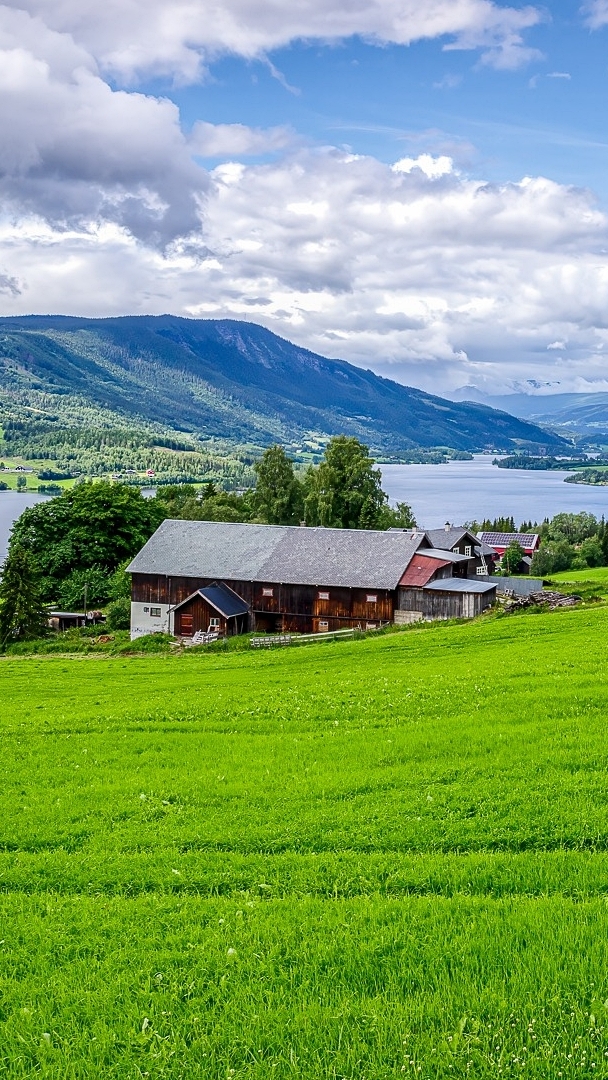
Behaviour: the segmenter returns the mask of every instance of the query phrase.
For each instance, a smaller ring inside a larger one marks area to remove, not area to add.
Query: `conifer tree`
[[[2,577],[0,583],[0,649],[4,649],[13,640],[20,640],[42,636],[48,628],[48,612],[43,600],[41,587],[30,557],[25,548],[18,546],[11,546],[11,550],[2,569]]]

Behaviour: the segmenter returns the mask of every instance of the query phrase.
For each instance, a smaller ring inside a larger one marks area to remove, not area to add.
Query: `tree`
[[[595,535],[598,530],[598,521],[594,515],[584,511],[576,514],[570,513],[560,513],[554,516],[543,531],[548,538],[556,540],[565,540],[572,544],[580,544],[586,539]]]
[[[0,584],[0,648],[4,649],[13,640],[20,640],[40,637],[48,630],[48,612],[44,602],[39,579],[36,574],[32,558],[25,548],[11,545],[11,549],[4,564]]]
[[[84,609],[85,601],[85,586],[86,588],[86,603],[87,609],[105,603],[110,594],[109,588],[112,578],[108,579],[108,572],[104,567],[94,566],[86,568],[76,568],[61,583],[58,596],[58,602],[63,610],[71,611]]]
[[[509,574],[515,574],[525,554],[520,544],[516,542],[512,542],[506,549],[502,557],[501,564],[502,568]]]
[[[107,579],[124,560],[135,555],[166,515],[157,500],[144,498],[139,490],[123,485],[100,481],[82,483],[48,502],[26,509],[14,526],[9,549],[24,547],[30,552],[34,569],[41,577],[44,598],[53,600],[58,596],[64,581],[75,571],[88,571],[94,567],[103,567]]]
[[[269,524],[286,525],[298,524],[301,519],[303,511],[303,493],[301,484],[295,475],[293,463],[287,456],[282,446],[274,445],[265,451],[261,459],[253,465],[257,480],[254,498],[254,504],[264,521]]]
[[[573,563],[581,563],[580,568],[595,567],[601,566],[604,558],[602,545],[598,538],[592,536],[584,540],[581,544]]]
[[[253,489],[240,494],[220,490],[211,482],[206,484],[198,491],[187,484],[163,487],[153,501],[157,504],[162,518],[168,517],[186,520],[199,520],[229,522],[250,522],[255,516]]]
[[[17,490],[22,492],[26,490],[27,486],[27,479],[25,475],[21,474],[17,477],[16,486]]]
[[[305,478],[305,516],[307,524],[343,528],[362,528],[367,529],[384,528],[383,517],[387,508],[387,497],[381,487],[381,475],[369,453],[369,449],[356,438],[341,435],[331,439],[326,448],[324,459],[318,467],[309,469]]]
[[[120,566],[119,566],[110,579],[109,583],[108,592],[109,597],[113,600],[126,599],[130,601],[131,595],[131,584],[132,582],[131,575],[126,572],[126,568],[132,560],[128,559]]]
[[[385,506],[380,518],[382,522],[378,527],[385,528],[396,528],[411,529],[416,528],[417,524],[413,511],[410,505],[404,502],[396,502],[395,507]]]
[[[553,574],[570,568],[575,555],[574,548],[566,541],[553,541],[543,542],[532,558],[530,571],[533,576],[547,577]]]

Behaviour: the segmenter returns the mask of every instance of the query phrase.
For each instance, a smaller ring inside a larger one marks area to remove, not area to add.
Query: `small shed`
[[[174,632],[176,636],[191,637],[199,631],[207,632],[215,630],[222,636],[230,636],[247,632],[249,617],[249,606],[238,593],[222,582],[216,582],[197,590],[173,608]]]
[[[496,587],[494,583],[472,579],[447,577],[433,580],[426,584],[416,587],[399,587],[399,606],[401,610],[420,612],[425,619],[471,618],[480,614],[496,601]]]

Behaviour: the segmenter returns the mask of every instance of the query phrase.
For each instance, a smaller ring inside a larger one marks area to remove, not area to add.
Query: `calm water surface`
[[[15,521],[25,509],[50,497],[33,493],[24,494],[11,491],[0,491],[0,563],[6,557],[10,532]]]
[[[564,482],[567,472],[512,470],[500,469],[492,465],[492,456],[476,455],[473,461],[450,463],[446,465],[382,465],[383,486],[392,502],[403,501],[411,505],[418,523],[427,528],[441,527],[446,521],[458,524],[471,520],[481,521],[485,519],[513,515],[517,527],[524,520],[541,521],[558,513],[588,511],[600,518],[604,513],[608,518],[608,488],[568,484]]]

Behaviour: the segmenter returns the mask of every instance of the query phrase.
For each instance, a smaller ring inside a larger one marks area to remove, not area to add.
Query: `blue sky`
[[[593,32],[583,23],[579,3],[562,2],[541,13],[543,21],[527,33],[525,41],[543,55],[514,70],[499,71],[480,62],[476,51],[444,51],[442,39],[413,43],[409,46],[373,46],[354,37],[333,45],[297,43],[271,53],[269,59],[292,91],[286,89],[264,61],[227,57],[213,65],[204,85],[177,89],[166,83],[151,84],[154,92],[167,94],[178,103],[185,125],[203,119],[215,123],[238,123],[266,127],[290,125],[307,140],[348,146],[356,153],[372,155],[389,164],[402,155],[426,151],[451,153],[462,167],[499,183],[539,172],[565,184],[589,186],[606,202],[608,195],[608,33]]]
[[[478,0],[324,0],[181,0],[62,0],[22,0],[0,6],[0,303],[3,314],[46,312],[98,315],[167,312],[195,317],[251,319],[317,352],[350,360],[401,381],[444,393],[470,383],[490,392],[608,390],[608,108],[608,0],[541,4]]]

